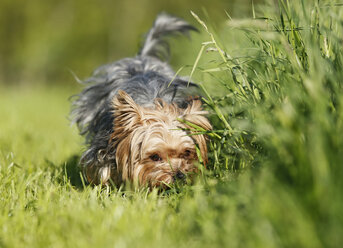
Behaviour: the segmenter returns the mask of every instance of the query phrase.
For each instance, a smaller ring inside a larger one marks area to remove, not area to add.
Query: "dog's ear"
[[[207,147],[206,136],[203,132],[211,130],[212,128],[211,124],[205,116],[208,113],[202,109],[202,105],[201,101],[197,99],[192,99],[187,108],[185,109],[181,118],[185,121],[184,125],[191,130],[192,137],[195,141],[199,147],[202,159],[205,165],[207,162]],[[192,124],[193,125],[187,124],[187,123],[187,122]]]
[[[197,99],[192,99],[194,100],[191,100],[187,107],[183,112],[183,116],[182,117],[183,119],[192,123],[200,127],[205,130],[211,130],[212,128],[211,124],[205,116],[208,112],[203,110],[201,100]]]
[[[112,99],[112,103],[114,118],[114,127],[113,132],[110,138],[110,141],[115,148],[116,146],[116,157],[117,169],[120,173],[123,180],[127,180],[130,176],[131,172],[130,161],[130,149],[132,133],[136,128],[137,126],[142,125],[143,113],[143,109],[138,105],[134,101],[125,91],[119,90],[116,96]]]
[[[139,124],[142,119],[143,115],[143,112],[141,107],[135,103],[133,99],[125,92],[121,90],[119,90],[116,96],[113,98],[112,103],[114,116],[115,118],[114,123],[116,127],[120,127],[130,129],[136,125]]]

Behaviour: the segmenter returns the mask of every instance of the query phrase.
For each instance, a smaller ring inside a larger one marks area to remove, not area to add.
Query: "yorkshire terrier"
[[[84,177],[89,184],[114,185],[118,186],[126,182],[139,186],[143,186],[169,188],[175,181],[186,181],[199,171],[199,166],[205,166],[207,159],[206,131],[211,129],[211,125],[206,117],[206,113],[202,108],[201,100],[194,95],[197,90],[196,84],[177,76],[165,61],[169,54],[169,46],[165,39],[169,36],[179,34],[187,35],[196,29],[183,20],[166,14],[160,14],[147,34],[141,50],[136,57],[123,59],[96,69],[91,77],[83,82],[88,86],[73,100],[72,119],[86,139],[87,148],[80,159],[80,163]]]

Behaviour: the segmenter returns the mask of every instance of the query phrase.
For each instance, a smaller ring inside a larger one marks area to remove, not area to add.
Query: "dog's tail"
[[[169,46],[165,39],[168,36],[180,34],[187,35],[189,34],[189,31],[198,31],[197,29],[182,19],[162,13],[156,19],[152,27],[147,34],[143,45],[138,55],[147,56],[151,56],[156,57],[162,60],[168,59],[169,55]]]

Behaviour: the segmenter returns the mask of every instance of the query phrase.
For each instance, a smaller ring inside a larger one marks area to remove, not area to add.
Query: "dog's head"
[[[186,109],[179,108],[176,104],[168,104],[160,100],[155,100],[154,107],[148,108],[137,105],[131,97],[123,91],[119,91],[117,95],[113,100],[114,116],[114,131],[111,137],[111,141],[116,150],[116,159],[117,169],[123,181],[129,181],[135,184],[142,185],[147,185],[151,187],[164,187],[173,183],[178,180],[183,181],[190,177],[198,171],[197,162],[201,161],[205,164],[207,161],[207,153],[206,138],[202,131],[192,131],[194,125],[205,131],[211,129],[211,125],[205,116],[206,112],[202,110],[200,100],[192,99]]]

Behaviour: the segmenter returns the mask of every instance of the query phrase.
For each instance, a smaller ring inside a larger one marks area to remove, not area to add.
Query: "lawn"
[[[234,20],[229,17],[225,27],[219,30],[202,21],[201,17],[194,15],[203,33],[202,47],[186,73],[197,80],[204,93],[206,104],[214,130],[209,133],[209,166],[193,185],[188,185],[159,194],[155,191],[90,187],[82,182],[77,165],[84,144],[75,127],[70,125],[68,119],[70,104],[68,97],[81,89],[73,87],[0,87],[0,247],[241,247],[340,247],[343,242],[343,58],[342,48],[343,35],[343,6],[335,1],[279,1],[279,8],[266,7],[252,19]],[[232,35],[237,33],[241,42],[232,45]]]

